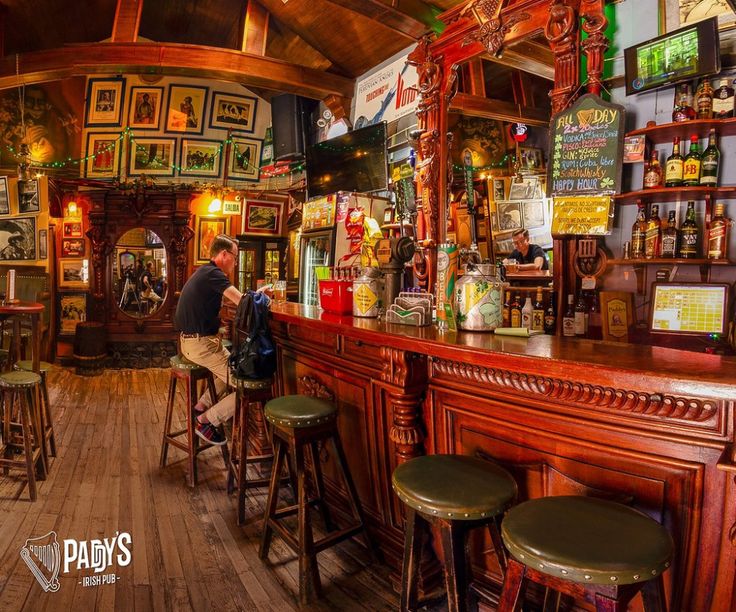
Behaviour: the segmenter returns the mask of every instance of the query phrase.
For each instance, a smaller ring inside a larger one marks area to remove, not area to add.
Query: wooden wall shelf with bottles
[[[683,258],[653,258],[649,259],[607,259],[607,265],[629,265],[634,266],[657,265],[694,265],[721,266],[732,265],[735,263],[728,259]]]
[[[615,202],[620,205],[625,205],[636,204],[638,200],[647,203],[662,203],[693,200],[706,200],[712,198],[721,198],[736,197],[736,186],[711,187],[699,186],[691,187],[661,187],[627,192],[614,196]]]
[[[700,139],[708,138],[710,129],[714,128],[719,137],[736,135],[736,117],[727,119],[707,119],[676,122],[656,125],[638,129],[628,132],[625,136],[632,136],[645,135],[650,142],[654,144],[671,143],[677,136],[684,142],[688,140],[692,134],[697,134]]]

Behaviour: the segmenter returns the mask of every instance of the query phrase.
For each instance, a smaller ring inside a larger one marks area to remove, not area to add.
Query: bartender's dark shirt
[[[174,320],[176,329],[183,333],[189,334],[216,335],[220,327],[219,313],[222,305],[223,292],[231,285],[230,281],[223,271],[211,261],[196,270],[184,285],[178,302]]]
[[[549,263],[545,251],[538,245],[534,244],[530,244],[529,249],[526,256],[523,256],[520,251],[515,249],[510,255],[509,258],[515,260],[521,264],[528,264],[533,263],[538,256],[543,258],[542,270],[549,270]]]

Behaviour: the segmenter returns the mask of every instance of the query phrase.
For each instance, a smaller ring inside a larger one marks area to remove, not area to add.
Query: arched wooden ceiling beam
[[[19,76],[16,76],[16,55],[0,58],[0,89],[15,87],[21,82],[27,84],[55,80],[75,75],[98,74],[139,73],[186,76],[215,79],[292,93],[320,100],[332,94],[348,98],[353,97],[354,81],[348,78],[275,59],[220,48],[181,44],[139,43],[96,43],[70,46],[19,55]]]
[[[116,9],[111,38],[111,42],[134,42],[138,39],[142,9],[144,0],[117,0],[117,4]]]
[[[270,13],[256,0],[248,0],[243,20],[238,47],[242,52],[251,53],[262,56],[265,55]]]
[[[399,33],[417,40],[428,31],[439,33],[444,29],[444,24],[436,18],[439,11],[419,0],[399,0],[398,7],[386,4],[378,0],[326,0],[329,2],[375,20]]]

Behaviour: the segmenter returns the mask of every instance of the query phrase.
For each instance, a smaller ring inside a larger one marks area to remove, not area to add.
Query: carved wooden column
[[[170,254],[174,263],[174,296],[177,301],[180,293],[186,280],[186,275],[188,259],[187,255],[188,243],[194,235],[194,231],[188,225],[191,216],[189,211],[190,205],[191,195],[177,193],[174,217],[174,232],[169,245]]]
[[[553,0],[550,8],[549,17],[545,29],[545,35],[554,53],[555,69],[555,86],[550,93],[553,114],[562,111],[579,86],[580,71],[579,30],[577,23],[577,9],[579,5],[579,0]]]
[[[89,213],[89,228],[86,234],[91,243],[91,290],[92,302],[89,308],[88,320],[105,321],[105,276],[107,257],[112,251],[112,246],[108,239],[106,229],[105,192],[93,192],[88,194],[92,203]]]
[[[588,92],[593,94],[600,95],[604,61],[604,54],[609,44],[604,32],[608,24],[604,11],[605,0],[581,0],[580,13],[582,20],[582,27],[588,36],[581,44],[582,49],[587,58]]]

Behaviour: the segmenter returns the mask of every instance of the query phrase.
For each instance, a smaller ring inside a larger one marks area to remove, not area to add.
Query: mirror
[[[112,257],[112,285],[115,302],[122,313],[135,318],[144,318],[154,315],[165,301],[167,292],[167,265],[166,250],[159,236],[152,231],[141,227],[128,230],[117,241]]]

